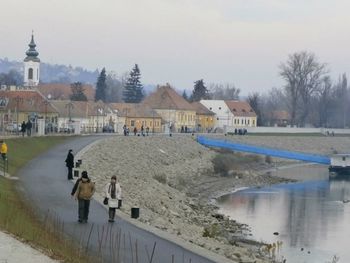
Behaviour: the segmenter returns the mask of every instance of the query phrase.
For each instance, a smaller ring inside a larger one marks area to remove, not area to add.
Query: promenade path
[[[64,161],[69,148],[77,152],[103,136],[91,136],[77,137],[64,144],[57,146],[31,161],[19,172],[19,188],[30,205],[34,207],[42,219],[48,215],[60,223],[67,238],[72,238],[83,246],[89,253],[98,254],[102,257],[103,262],[144,263],[148,262],[159,263],[183,263],[187,262],[196,263],[231,262],[217,255],[187,243],[175,237],[170,241],[171,235],[164,233],[160,235],[150,232],[135,219],[126,219],[126,215],[118,217],[114,224],[107,223],[107,209],[102,205],[94,200],[91,202],[89,220],[88,224],[78,224],[77,219],[77,202],[71,198],[70,194],[73,184],[67,180],[67,173]],[[129,221],[135,220],[136,225]]]

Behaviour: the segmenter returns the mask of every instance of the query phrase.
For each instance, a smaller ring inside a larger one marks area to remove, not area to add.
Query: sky
[[[122,74],[130,70],[136,62],[139,66],[144,84],[163,84],[168,83],[180,90],[192,90],[194,80],[204,79],[205,83],[232,83],[246,95],[252,92],[265,92],[273,87],[283,87],[283,81],[279,76],[279,65],[287,59],[289,54],[304,50],[315,53],[319,60],[328,64],[332,76],[335,80],[341,73],[350,73],[350,15],[350,1],[345,0],[112,0],[0,0],[0,57],[6,57],[12,60],[23,60],[33,29],[41,61],[49,63],[81,66],[91,70],[104,68]]]

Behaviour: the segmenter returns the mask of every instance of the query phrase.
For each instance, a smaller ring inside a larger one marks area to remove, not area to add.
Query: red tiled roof
[[[110,103],[109,105],[113,110],[117,110],[118,112],[118,116],[125,117],[146,118],[161,118],[152,108],[145,104],[131,103]]]
[[[110,110],[108,106],[101,101],[96,102],[90,101],[81,101],[59,100],[53,100],[52,103],[59,113],[61,117],[69,117],[69,108],[70,106],[70,111],[71,117],[80,118],[87,118],[90,116],[100,116]]]
[[[40,84],[38,85],[38,89],[47,99],[50,94],[52,100],[69,100],[71,95],[72,95],[71,89],[71,85],[69,84],[57,83],[49,83],[47,84]],[[94,100],[95,92],[95,90],[92,85],[84,84],[83,83],[84,93],[89,101]]]
[[[147,105],[154,109],[162,109],[183,110],[190,110],[195,111],[194,107],[173,89],[168,85],[164,86],[161,86],[157,88],[155,92],[146,97],[142,103]]]
[[[215,113],[209,110],[203,105],[199,102],[192,102],[191,105],[195,108],[196,114],[205,115],[215,115]]]
[[[35,90],[16,90],[12,91],[8,90],[0,90],[0,100],[2,101],[6,100],[6,105],[0,106],[0,109],[13,111],[17,109],[20,113],[21,112],[53,113],[57,112],[56,110],[44,96],[39,92]]]
[[[231,100],[229,101],[225,101],[226,105],[228,106],[230,110],[234,115],[234,116],[249,117],[257,117],[256,113],[254,111],[251,107],[248,102],[242,101]]]

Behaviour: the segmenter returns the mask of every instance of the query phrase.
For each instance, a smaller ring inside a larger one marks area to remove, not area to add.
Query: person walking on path
[[[30,137],[31,136],[32,124],[30,120],[28,120],[27,124],[26,122],[26,126],[27,136]]]
[[[23,137],[24,137],[26,130],[26,124],[24,120],[21,125],[22,138]]]
[[[105,193],[106,191],[106,197],[108,198],[109,214],[109,222],[114,222],[115,215],[117,207],[118,209],[119,207],[119,200],[121,200],[121,189],[120,185],[117,181],[117,178],[114,174],[111,178],[111,182],[106,185]]]
[[[7,156],[8,148],[6,143],[4,142],[6,141],[0,140],[1,145],[0,152],[3,160],[5,161],[7,160]]]
[[[71,149],[70,149],[67,155],[65,162],[66,162],[66,166],[68,169],[68,180],[72,180],[73,179],[73,175],[72,170],[74,166],[74,156],[72,152],[74,151]]]
[[[76,190],[75,195],[76,200],[78,200],[78,222],[81,223],[87,223],[88,219],[90,203],[90,201],[95,191],[95,184],[89,179],[87,171],[83,171],[82,174],[81,180],[78,185]]]
[[[82,177],[78,178],[80,179],[77,179],[73,187],[71,192],[71,196],[74,197],[77,190],[79,184],[82,180]]]

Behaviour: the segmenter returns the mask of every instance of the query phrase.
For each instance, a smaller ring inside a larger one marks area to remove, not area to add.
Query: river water
[[[218,201],[221,213],[228,215],[239,222],[248,224],[251,229],[252,239],[270,243],[283,242],[278,257],[285,257],[288,263],[322,263],[331,262],[334,255],[339,257],[339,262],[350,263],[350,201],[350,175],[346,178],[329,177],[328,168],[320,165],[289,168],[271,173],[282,177],[293,178],[302,181],[295,183],[281,184],[268,187],[244,189],[222,197]]]

